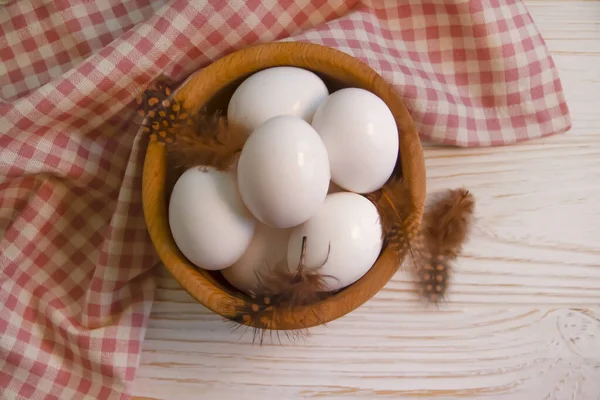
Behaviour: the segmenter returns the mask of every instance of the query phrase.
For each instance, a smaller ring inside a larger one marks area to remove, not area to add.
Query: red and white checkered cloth
[[[136,368],[153,295],[153,281],[147,273],[158,261],[146,233],[141,207],[140,180],[146,138],[142,137],[134,120],[134,98],[161,74],[178,81],[224,54],[255,43],[282,40],[309,41],[335,47],[363,59],[396,86],[405,99],[424,139],[461,146],[501,145],[566,131],[571,126],[557,73],[543,41],[520,0],[408,0],[403,2],[380,0],[280,0],[268,9],[262,1],[116,0],[90,1],[66,0],[14,0],[0,9],[0,386],[1,399],[127,399]]]

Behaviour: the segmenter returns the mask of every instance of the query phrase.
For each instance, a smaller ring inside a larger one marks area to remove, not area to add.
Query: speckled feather
[[[465,189],[453,189],[445,192],[425,210],[420,232],[414,246],[411,256],[415,266],[416,279],[419,292],[430,301],[436,303],[442,300],[446,295],[449,285],[454,262],[462,250],[462,246],[468,238],[475,202],[474,196]]]
[[[411,210],[410,205],[410,189],[404,180],[393,178],[379,190],[375,192],[367,194],[366,197],[374,203],[378,211],[382,228],[382,238],[384,242],[384,247],[388,247],[397,253],[399,257],[403,254],[405,249],[409,248],[415,232],[408,232],[406,222]]]
[[[327,291],[326,276],[319,273],[319,268],[310,268],[305,265],[306,243],[306,236],[302,241],[302,246],[299,264],[296,269],[290,269],[285,262],[272,267],[257,270],[257,275],[259,286],[250,296],[256,303],[252,304],[244,304],[238,311],[238,317],[233,321],[254,327],[253,341],[258,341],[261,345],[266,334],[272,335],[271,322],[276,316],[276,310],[285,308],[292,309],[317,302],[332,294]],[[299,330],[283,332],[289,340],[293,340],[305,338],[309,336],[308,330]],[[326,258],[321,266],[325,264]]]

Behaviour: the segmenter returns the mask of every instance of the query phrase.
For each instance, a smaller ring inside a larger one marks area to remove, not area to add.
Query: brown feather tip
[[[460,189],[449,190],[436,201],[431,206],[425,214],[423,223],[430,249],[433,254],[439,254],[449,257],[456,257],[461,251],[464,243],[469,235],[472,218],[475,206],[475,201],[474,196],[467,190],[462,188]]]
[[[210,116],[202,113],[192,117],[190,117],[175,130],[175,141],[167,147],[175,167],[186,169],[197,166],[213,167],[219,170],[229,170],[234,166],[248,135],[241,129],[227,122],[226,118],[218,114]]]

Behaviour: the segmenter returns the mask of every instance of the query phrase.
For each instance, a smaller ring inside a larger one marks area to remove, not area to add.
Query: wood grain
[[[553,400],[571,399],[592,400],[600,399],[600,215],[600,1],[531,1],[525,1],[545,38],[559,70],[573,119],[573,129],[569,134],[509,147],[465,150],[428,146],[425,151],[429,192],[465,185],[478,197],[476,231],[459,262],[448,302],[437,309],[428,309],[419,300],[405,268],[377,296],[352,313],[323,327],[314,328],[312,339],[292,345],[282,338],[283,345],[250,346],[251,336],[229,331],[226,323],[191,299],[163,270],[160,275],[158,296],[153,310],[133,393],[159,400],[231,398],[258,399],[334,399],[383,397],[387,398]]]

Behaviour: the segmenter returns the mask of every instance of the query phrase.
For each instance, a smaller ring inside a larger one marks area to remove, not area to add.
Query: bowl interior
[[[219,112],[224,115],[233,92],[248,76],[263,69],[278,66],[294,66],[311,70],[322,78],[331,93],[345,87],[357,87],[372,91],[386,102],[394,115],[399,128],[400,154],[394,174],[403,177],[409,183],[412,207],[406,226],[409,231],[415,230],[420,224],[425,194],[425,171],[420,141],[412,121],[397,92],[372,70],[360,61],[346,54],[326,47],[304,43],[276,43],[249,48],[227,56],[192,76],[174,95],[174,100],[182,104],[190,114],[205,108],[209,114]],[[149,234],[163,263],[179,283],[198,301],[213,311],[229,319],[261,328],[278,329],[299,329],[325,323],[348,313],[368,300],[389,281],[398,268],[397,258],[385,247],[375,265],[360,280],[318,303],[294,309],[270,307],[267,322],[243,317],[251,310],[269,308],[259,299],[251,298],[231,286],[218,271],[206,271],[195,268],[178,250],[168,228],[167,211],[168,199],[174,184],[183,171],[168,167],[170,164],[164,143],[154,140],[149,143],[143,172],[143,195],[144,211]]]

